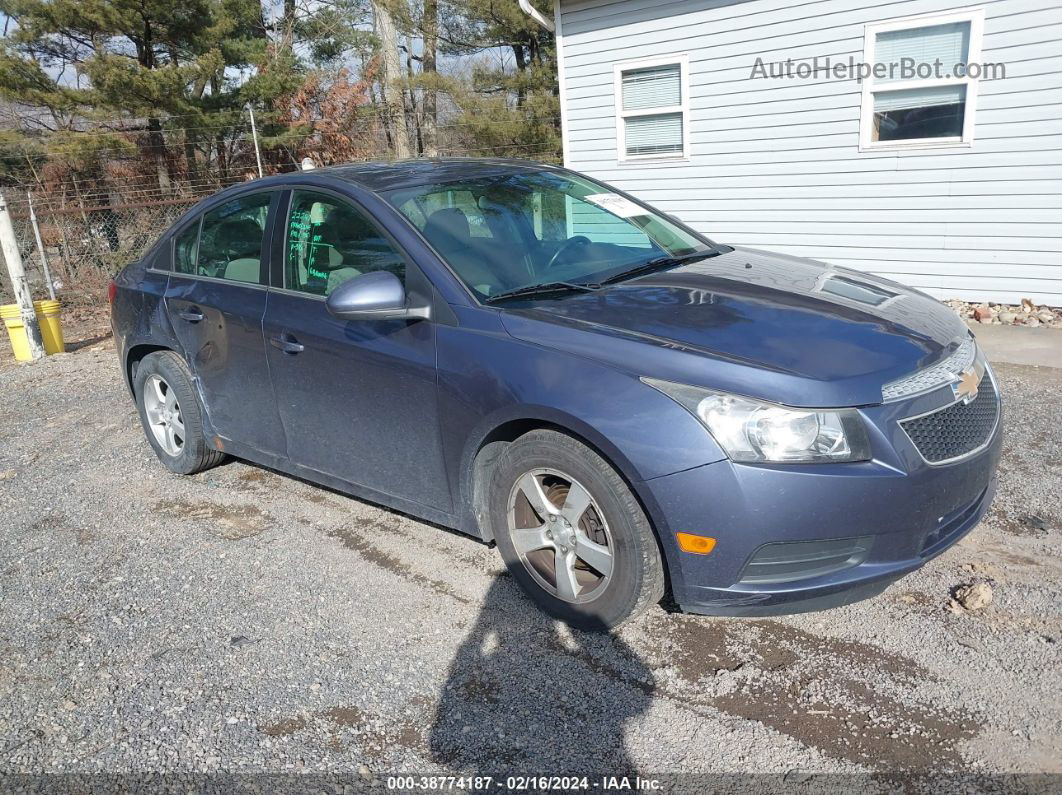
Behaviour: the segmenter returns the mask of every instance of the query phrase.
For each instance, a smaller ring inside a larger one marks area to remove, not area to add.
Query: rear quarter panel
[[[165,310],[164,297],[169,275],[164,271],[152,269],[148,264],[153,261],[150,254],[143,260],[129,265],[115,277],[116,290],[111,309],[111,324],[120,365],[127,387],[132,391],[131,374],[129,370],[129,353],[138,346],[147,345],[180,350]]]

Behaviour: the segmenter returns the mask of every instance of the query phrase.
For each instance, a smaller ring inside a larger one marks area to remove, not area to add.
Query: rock
[[[1036,317],[1043,323],[1048,323],[1055,319],[1055,316],[1052,312],[1046,311],[1039,313]]]
[[[976,320],[981,323],[990,323],[993,316],[991,309],[987,307],[977,307],[974,311],[973,315]]]
[[[1031,316],[1026,319],[1025,324],[1027,327],[1034,328],[1039,327],[1041,324],[1040,320],[1035,316]]]
[[[1017,320],[1018,316],[1015,312],[1002,312],[997,316],[1001,324],[1007,324],[1005,325],[1013,324]]]
[[[969,612],[981,611],[993,602],[993,591],[990,585],[984,582],[961,586],[955,590],[955,601]]]
[[[16,471],[12,469],[0,471],[0,481],[12,479],[16,477]]]
[[[358,766],[357,773],[364,779],[371,779],[372,775],[371,770],[364,763]]]

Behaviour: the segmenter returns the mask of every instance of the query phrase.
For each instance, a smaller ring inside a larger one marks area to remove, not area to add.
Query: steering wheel
[[[562,256],[570,249],[576,246],[585,246],[592,242],[589,238],[583,235],[577,235],[568,239],[560,245],[545,266],[545,270],[549,270],[555,267]]]

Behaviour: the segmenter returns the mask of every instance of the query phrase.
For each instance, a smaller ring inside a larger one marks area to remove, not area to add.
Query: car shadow
[[[491,585],[475,623],[454,657],[430,732],[429,747],[434,760],[453,769],[502,781],[513,775],[634,775],[636,765],[627,753],[624,740],[626,726],[649,708],[655,684],[648,666],[617,636],[601,632],[578,632],[552,620],[531,603],[507,573],[498,576]]]

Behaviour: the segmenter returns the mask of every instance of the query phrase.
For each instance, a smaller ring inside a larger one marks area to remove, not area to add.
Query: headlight
[[[716,441],[734,462],[779,462],[802,463],[862,461],[870,458],[869,441],[862,421],[855,409],[806,409],[792,408],[706,389],[649,378],[641,378],[643,382],[669,396],[692,413],[705,425]]]

